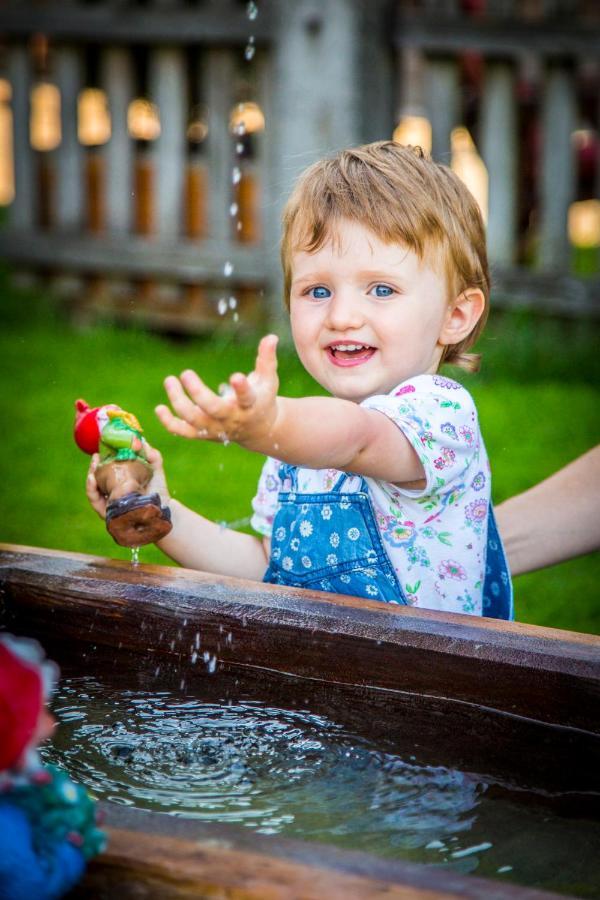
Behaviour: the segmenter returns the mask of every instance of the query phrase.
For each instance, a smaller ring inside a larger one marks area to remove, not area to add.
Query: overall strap
[[[282,484],[282,491],[285,480],[288,479],[291,481],[291,490],[296,491],[298,486],[297,483],[297,467],[286,463],[280,463],[278,474]]]
[[[332,492],[341,492],[341,488],[345,483],[348,478],[355,477],[360,477],[361,481],[360,487],[360,491],[364,493],[368,493],[368,488],[365,479],[361,476],[357,476],[352,473],[342,472],[332,488]]]

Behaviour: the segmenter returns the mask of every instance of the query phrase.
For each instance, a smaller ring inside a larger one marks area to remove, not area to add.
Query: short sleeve
[[[251,525],[254,530],[265,537],[270,537],[274,518],[278,504],[278,496],[281,489],[281,480],[279,476],[279,468],[281,463],[269,456],[264,465],[259,480],[256,494],[252,501],[253,514],[251,520]]]
[[[412,497],[426,496],[443,490],[450,484],[460,482],[473,461],[479,458],[481,447],[481,440],[476,410],[473,400],[468,391],[455,381],[439,375],[422,375],[400,385],[389,394],[370,397],[363,401],[362,406],[380,411],[391,419],[405,435],[416,452],[424,468],[427,485],[421,490],[411,490],[395,487],[402,494]]]

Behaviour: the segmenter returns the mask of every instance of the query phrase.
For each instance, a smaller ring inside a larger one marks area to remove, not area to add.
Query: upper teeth
[[[365,349],[365,345],[351,344],[339,344],[334,346],[334,349],[344,351],[353,351],[363,349]]]

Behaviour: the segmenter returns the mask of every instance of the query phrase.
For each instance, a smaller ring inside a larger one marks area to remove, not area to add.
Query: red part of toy
[[[33,739],[44,700],[44,692],[41,672],[34,665],[29,665],[10,649],[6,642],[0,640],[0,772],[13,767],[18,761]]]
[[[78,399],[75,403],[76,414],[74,428],[74,437],[75,441],[81,450],[90,455],[99,452],[100,428],[98,418],[101,411],[107,409],[119,409],[115,404],[107,404],[101,407],[92,408],[82,399]]]

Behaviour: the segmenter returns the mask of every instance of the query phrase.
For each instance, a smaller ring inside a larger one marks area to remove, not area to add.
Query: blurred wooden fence
[[[101,310],[171,329],[211,329],[221,316],[250,325],[281,310],[277,251],[280,209],[297,173],[316,158],[337,147],[391,136],[397,123],[415,117],[430,120],[433,156],[450,162],[452,129],[463,123],[475,136],[489,174],[489,246],[500,301],[532,303],[571,314],[598,310],[598,280],[571,275],[567,215],[573,201],[598,195],[600,9],[596,3],[561,0],[438,2],[391,3],[386,0],[258,0],[257,4],[227,0],[101,0],[58,4],[15,0],[0,7],[1,61],[12,90],[15,190],[8,227],[0,234],[0,254],[18,269],[34,273],[73,296],[80,315]],[[31,140],[32,90],[43,81],[58,88],[60,139],[52,149],[36,149]],[[87,87],[102,90],[110,119],[110,138],[81,141],[81,97]],[[582,132],[595,141],[595,173],[582,172],[573,135]],[[149,122],[131,125],[132,101],[140,97]]]

